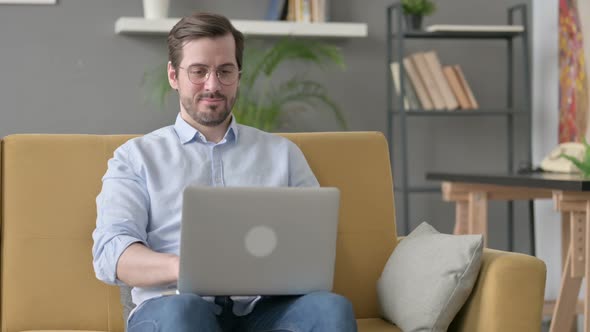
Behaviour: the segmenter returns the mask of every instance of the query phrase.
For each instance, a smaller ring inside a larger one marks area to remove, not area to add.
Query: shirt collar
[[[197,129],[188,124],[181,116],[179,112],[175,122],[174,128],[178,135],[182,144],[190,143],[193,139],[198,138],[204,142],[206,141],[204,137]],[[222,140],[231,141],[233,140],[237,142],[238,136],[238,126],[234,116],[232,115],[228,129],[224,136]]]

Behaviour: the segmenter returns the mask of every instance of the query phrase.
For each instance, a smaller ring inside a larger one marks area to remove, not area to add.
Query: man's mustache
[[[226,99],[225,95],[222,94],[218,92],[213,92],[215,93],[205,93],[201,94],[198,96],[198,100],[200,100],[206,98],[224,99],[224,100]]]

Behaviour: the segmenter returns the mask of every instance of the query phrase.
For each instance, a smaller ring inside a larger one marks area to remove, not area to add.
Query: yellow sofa
[[[123,331],[124,326],[118,288],[101,283],[94,276],[91,253],[91,233],[95,225],[95,199],[101,187],[101,178],[114,149],[133,136],[67,135],[12,135],[2,139],[1,162],[1,327],[1,332],[34,331]],[[361,332],[392,332],[401,330],[380,318],[375,284],[386,261],[397,244],[390,163],[386,141],[380,133],[365,132],[361,133],[318,133],[284,134],[301,148],[322,185],[339,187],[342,194],[334,290],[352,300]],[[449,331],[482,332],[539,332],[546,271],[543,261],[526,255],[490,250],[485,250],[480,274],[472,294],[450,327]]]

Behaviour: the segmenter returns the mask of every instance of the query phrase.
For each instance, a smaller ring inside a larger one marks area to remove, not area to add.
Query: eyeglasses
[[[216,69],[212,69],[206,66],[197,65],[193,65],[186,68],[178,66],[182,69],[186,69],[189,80],[194,84],[202,84],[206,82],[209,78],[212,71],[214,71],[220,83],[224,85],[231,85],[235,83],[238,79],[240,75],[241,71],[236,67],[232,65],[227,65]]]

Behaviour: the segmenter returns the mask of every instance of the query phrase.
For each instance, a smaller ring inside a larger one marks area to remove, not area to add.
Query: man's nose
[[[221,85],[217,76],[217,74],[215,71],[211,71],[207,79],[204,84],[205,85],[204,87],[206,90],[215,91],[219,90]]]

